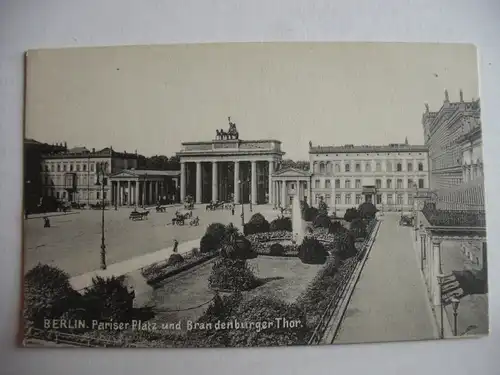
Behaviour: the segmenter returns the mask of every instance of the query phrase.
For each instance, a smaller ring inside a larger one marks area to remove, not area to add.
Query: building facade
[[[371,202],[381,210],[389,211],[410,210],[413,206],[413,198],[417,191],[428,190],[429,184],[428,151],[426,146],[420,145],[410,145],[406,142],[402,144],[392,144],[380,146],[367,145],[319,146],[309,146],[310,170],[312,174],[312,205],[317,205],[322,197],[328,205],[336,211],[344,211],[349,208],[358,206],[365,201]]]
[[[97,151],[93,149],[91,151],[84,147],[78,147],[62,152],[50,153],[42,156],[41,167],[42,189],[43,196],[54,197],[59,200],[84,204],[95,204],[103,200],[109,204],[111,200],[111,186],[108,182],[103,188],[98,183],[98,176],[103,174],[107,178],[111,175],[124,169],[137,168],[137,153],[116,152],[111,148],[107,148]]]
[[[271,203],[275,200],[275,192],[273,188],[272,176],[284,153],[281,149],[281,142],[273,139],[257,140],[241,140],[234,124],[229,121],[229,131],[227,132],[217,130],[217,138],[211,141],[201,142],[188,142],[182,143],[182,150],[176,154],[180,160],[180,198],[182,202],[188,194],[194,197],[196,203],[206,203],[216,201],[229,201],[258,204]]]

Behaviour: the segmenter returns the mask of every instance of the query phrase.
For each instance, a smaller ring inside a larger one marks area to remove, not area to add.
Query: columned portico
[[[305,200],[310,202],[311,198],[310,191],[311,193],[311,172],[294,168],[285,168],[277,171],[272,174],[272,178],[276,185],[277,197],[273,205],[284,208],[289,207],[292,196],[297,196],[301,201]]]
[[[273,177],[275,170],[275,163],[280,162],[283,154],[280,141],[271,139],[246,141],[240,139],[235,124],[230,122],[230,130],[226,133],[217,131],[217,138],[207,142],[188,142],[182,143],[182,150],[177,153],[181,163],[180,184],[180,193],[183,200],[187,194],[195,195],[196,203],[207,203],[214,201],[260,204],[274,202],[276,195]]]

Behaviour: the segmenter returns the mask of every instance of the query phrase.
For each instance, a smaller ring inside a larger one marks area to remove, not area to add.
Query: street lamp
[[[454,336],[457,336],[457,323],[458,309],[460,302],[460,300],[454,297],[452,297],[451,300],[453,310],[454,322]]]
[[[443,274],[438,274],[437,277],[439,286],[440,290],[439,288],[440,294],[439,292],[440,300],[440,324],[441,322],[440,329],[440,338],[444,340],[444,330],[443,307],[442,288],[442,286],[444,282],[445,275]]]
[[[100,255],[101,259],[101,269],[104,270],[107,268],[106,263],[106,248],[105,244],[104,223],[104,215],[105,205],[104,192],[104,188],[107,184],[107,179],[105,174],[108,164],[107,162],[100,165],[99,168],[96,168],[97,177],[96,186],[101,186],[101,206],[102,211],[101,220],[101,251]],[[98,179],[101,178],[101,181]]]

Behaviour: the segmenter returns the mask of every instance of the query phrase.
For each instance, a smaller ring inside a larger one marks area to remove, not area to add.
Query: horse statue
[[[231,117],[228,117],[229,127],[229,129],[227,133],[226,133],[230,140],[231,139],[238,139],[239,137],[239,135],[235,123],[231,122]]]

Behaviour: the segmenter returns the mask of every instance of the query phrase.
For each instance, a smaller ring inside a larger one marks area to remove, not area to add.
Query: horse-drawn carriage
[[[213,211],[219,209],[224,209],[225,207],[225,203],[222,201],[214,201],[207,204],[206,209],[206,211]]]
[[[178,211],[177,211],[172,219],[172,225],[184,225],[186,220],[191,219],[192,217],[192,211],[190,211],[184,214],[182,214]],[[195,219],[198,219],[198,223],[199,223],[199,219],[197,218]]]
[[[189,195],[185,197],[184,204],[184,209],[188,210],[192,210],[194,207],[194,200],[193,196]]]
[[[413,224],[413,218],[412,216],[402,215],[401,216],[399,221],[399,225],[402,226],[412,226]]]
[[[157,212],[166,212],[166,207],[164,206],[159,205],[155,207],[156,211]]]
[[[143,220],[148,218],[149,212],[148,210],[142,212],[134,210],[134,211],[131,212],[129,216],[129,219],[134,221],[139,220]]]

